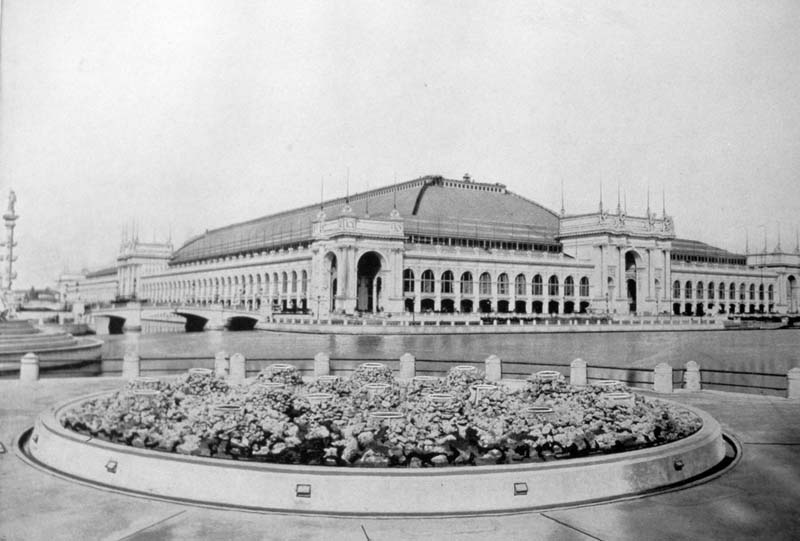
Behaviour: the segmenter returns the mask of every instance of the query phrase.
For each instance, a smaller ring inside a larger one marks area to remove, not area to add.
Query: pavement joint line
[[[170,520],[186,512],[186,509],[184,509],[153,523],[139,529],[131,533],[126,535],[117,541],[123,541],[128,539],[132,539],[136,535],[146,530]]]
[[[604,541],[603,539],[598,537],[591,534],[586,531],[571,525],[563,521],[557,519],[549,515],[545,511],[539,514],[565,527],[578,532],[588,537],[597,541]]]
[[[745,441],[741,444],[752,445],[765,445],[770,446],[768,445],[781,446],[800,446],[800,442],[753,442]]]

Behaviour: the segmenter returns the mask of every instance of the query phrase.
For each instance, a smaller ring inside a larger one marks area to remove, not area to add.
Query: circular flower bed
[[[512,391],[502,385],[487,384],[480,372],[456,366],[445,378],[418,377],[404,383],[396,382],[388,368],[375,362],[360,366],[351,378],[326,377],[305,385],[295,367],[269,367],[246,385],[231,385],[209,371],[195,370],[170,382],[143,378],[134,379],[118,392],[85,402],[65,413],[59,421],[68,429],[112,442],[186,454],[288,464],[377,467],[417,467],[524,463],[621,451],[663,444],[690,435],[701,428],[701,420],[691,412],[663,402],[631,394],[620,400],[625,385],[605,385],[582,388],[568,386],[562,376],[549,373],[531,377],[524,388]]]

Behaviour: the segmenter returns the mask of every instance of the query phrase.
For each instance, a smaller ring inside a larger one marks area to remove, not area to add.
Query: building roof
[[[402,183],[355,194],[348,198],[338,198],[323,202],[322,207],[328,219],[339,216],[348,202],[356,217],[389,218],[391,211],[396,207],[403,221],[406,234],[435,237],[455,237],[551,244],[557,244],[558,217],[553,211],[509,191],[504,185],[445,179],[439,176],[428,176]],[[173,254],[172,264],[262,250],[312,241],[312,224],[320,210],[320,205],[316,204],[212,230],[189,240]]]
[[[745,255],[734,253],[721,248],[715,247],[699,241],[686,239],[674,239],[672,242],[672,253],[676,255],[685,256],[691,256],[726,259],[746,259]]]
[[[97,278],[105,276],[113,275],[117,275],[117,269],[116,265],[111,267],[103,268],[95,271],[87,272],[86,274],[86,278]]]

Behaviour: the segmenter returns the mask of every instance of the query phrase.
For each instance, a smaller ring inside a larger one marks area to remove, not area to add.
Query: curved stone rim
[[[719,423],[702,410],[680,404],[675,404],[697,414],[704,424],[699,431],[684,439],[650,448],[549,462],[468,467],[459,466],[413,469],[383,468],[350,468],[286,465],[193,456],[132,447],[96,439],[68,430],[57,421],[61,411],[78,403],[111,393],[105,392],[68,400],[51,407],[40,415],[26,442],[30,461],[60,476],[130,494],[200,505],[274,512],[340,516],[453,516],[516,513],[550,508],[574,506],[645,495],[689,482],[718,467],[725,460],[725,445]],[[228,490],[232,486],[248,486],[247,491]],[[202,483],[188,482],[202,477]]]

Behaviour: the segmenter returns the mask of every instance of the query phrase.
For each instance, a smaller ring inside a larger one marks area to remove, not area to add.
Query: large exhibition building
[[[125,246],[125,284],[118,284],[118,296],[161,302],[232,306],[268,312],[308,312],[314,314],[373,312],[394,313],[405,312],[559,314],[587,313],[704,315],[708,314],[793,313],[798,311],[800,250],[737,254],[696,241],[677,238],[672,220],[662,209],[660,216],[648,209],[644,217],[627,216],[620,206],[610,211],[601,204],[596,212],[576,215],[554,212],[507,189],[505,185],[429,176],[209,231],[188,241],[170,255],[158,254],[164,264],[130,265],[135,245]]]

